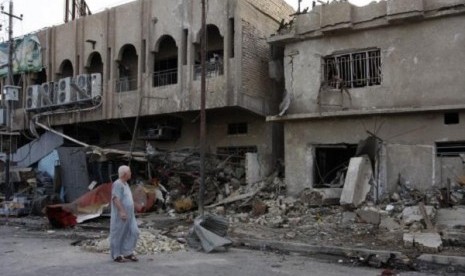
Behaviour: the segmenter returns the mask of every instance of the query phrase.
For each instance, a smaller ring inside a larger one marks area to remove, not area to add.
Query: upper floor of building
[[[50,107],[41,106],[42,101],[36,97],[45,97],[43,92],[36,96],[26,93],[28,86],[36,85],[38,92],[43,84],[68,80],[63,86],[70,85],[66,93],[71,93],[66,104],[80,98],[72,83],[83,77],[94,74],[101,84],[98,95],[103,107],[78,118],[80,120],[91,121],[134,116],[173,113],[200,109],[200,83],[201,1],[165,0],[138,0],[60,25],[41,30],[36,33],[41,48],[42,72],[26,73],[18,79],[23,89],[16,107],[17,118],[25,107],[29,113],[50,112]],[[207,86],[207,108],[219,108],[229,106],[238,106],[260,115],[268,115],[276,105],[275,83],[268,77],[268,62],[270,58],[270,47],[266,40],[278,27],[280,22],[295,11],[283,0],[209,0],[206,10],[206,33],[207,41],[206,64]],[[50,85],[58,90],[48,103],[61,109],[60,102],[61,85]],[[72,123],[66,115],[57,115],[50,119],[53,124]],[[31,108],[27,103],[38,102]],[[19,125],[22,119],[15,119]]]
[[[389,0],[372,3],[366,6],[358,7],[344,1],[334,1],[328,4],[315,6],[310,12],[297,15],[292,22],[268,40],[271,44],[285,49],[283,58],[285,85],[291,100],[287,111],[290,118],[320,117],[326,115],[351,115],[375,112],[406,112],[417,110],[432,110],[465,108],[462,104],[465,82],[463,67],[465,60],[465,1],[461,0],[439,1],[433,0]]]

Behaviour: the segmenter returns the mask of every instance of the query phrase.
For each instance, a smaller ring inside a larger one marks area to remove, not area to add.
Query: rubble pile
[[[148,231],[142,230],[139,237],[135,251],[139,254],[149,255],[163,252],[166,253],[178,251],[185,250],[185,246],[177,241],[173,239],[159,233],[153,233]],[[103,239],[97,239],[87,240],[80,243],[79,246],[85,250],[95,252],[108,253],[110,249],[109,238]]]

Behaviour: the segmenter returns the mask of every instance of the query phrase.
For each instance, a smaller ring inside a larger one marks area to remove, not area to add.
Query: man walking
[[[135,217],[133,199],[131,191],[127,182],[131,177],[131,171],[129,167],[124,165],[119,167],[118,172],[118,178],[112,185],[111,210],[110,233],[110,246],[111,256],[115,262],[123,262],[126,260],[124,259],[136,262],[138,259],[134,254],[134,250],[136,246],[139,235],[139,231]]]

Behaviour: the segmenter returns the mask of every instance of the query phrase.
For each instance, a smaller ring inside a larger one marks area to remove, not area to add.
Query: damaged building
[[[462,102],[465,83],[462,66],[465,59],[465,0],[444,1],[424,0],[391,0],[377,2],[361,7],[355,6],[345,1],[336,1],[316,6],[308,12],[296,15],[293,22],[268,39],[274,49],[284,49],[284,57],[276,56],[269,66],[277,72],[282,68],[286,92],[283,96],[280,115],[267,117],[268,122],[284,122],[285,143],[285,173],[288,192],[292,195],[297,195],[306,188],[339,189],[347,182],[346,175],[362,177],[351,171],[353,157],[366,155],[370,160],[371,182],[375,201],[398,190],[400,184],[422,191],[445,187],[448,181],[460,184],[460,177],[465,174],[465,133],[464,129],[465,107]]]
[[[188,148],[196,149],[199,144],[200,75],[201,1],[182,1],[143,0],[132,2],[73,20],[61,25],[46,28],[26,37],[33,41],[30,59],[34,62],[34,69],[15,70],[15,84],[20,86],[18,98],[12,103],[11,130],[19,135],[7,136],[2,140],[2,152],[8,152],[10,147],[19,151],[12,156],[12,165],[31,166],[60,146],[76,146],[89,145],[133,152],[144,152],[148,149],[172,151]],[[206,14],[207,52],[206,69],[207,153],[224,157],[233,156],[242,164],[253,163],[254,177],[260,178],[269,174],[278,158],[283,155],[282,140],[282,127],[278,124],[265,122],[265,116],[277,113],[282,82],[268,78],[268,65],[270,58],[270,46],[265,39],[279,28],[279,23],[295,11],[282,0],[209,0]],[[66,135],[64,141],[27,144],[51,130]],[[252,153],[250,160],[245,161],[246,153]],[[102,182],[111,180],[105,176]],[[82,184],[86,188],[90,180]],[[8,83],[3,79],[2,86]]]

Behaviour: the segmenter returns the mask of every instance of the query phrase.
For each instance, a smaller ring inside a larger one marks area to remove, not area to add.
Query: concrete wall
[[[291,121],[285,123],[285,146],[286,181],[290,195],[295,195],[305,188],[313,186],[313,172],[314,168],[313,149],[316,145],[327,145],[344,143],[351,144],[357,144],[360,140],[368,138],[367,130],[374,133],[382,139],[386,150],[385,159],[380,162],[385,164],[387,176],[381,185],[386,187],[387,191],[392,192],[396,190],[399,175],[413,187],[423,190],[433,187],[443,187],[445,178],[455,179],[456,176],[464,173],[463,166],[457,158],[440,158],[435,155],[435,142],[454,141],[463,141],[465,137],[463,129],[465,125],[465,112],[459,114],[460,123],[453,125],[444,125],[443,113],[425,113],[419,114],[353,117],[347,118],[341,117],[315,120],[311,121]]]
[[[104,71],[103,78],[103,105],[99,111],[83,112],[79,115],[54,115],[51,119],[52,124],[59,125],[77,122],[94,121],[137,116],[139,109],[138,104],[143,97],[156,97],[160,101],[153,101],[141,109],[142,116],[196,110],[200,109],[200,80],[194,80],[194,60],[196,48],[195,44],[200,42],[201,16],[201,0],[189,1],[175,0],[171,1],[153,0],[142,0],[132,2],[89,16],[39,32],[39,38],[46,49],[43,57],[49,80],[58,80],[60,65],[66,59],[72,63],[75,75],[86,72],[90,55],[96,52],[102,57]],[[269,107],[277,104],[268,95],[271,85],[266,82],[269,46],[264,39],[278,28],[280,18],[287,18],[292,8],[282,0],[273,0],[271,4],[264,0],[210,0],[207,7],[207,24],[215,25],[223,38],[224,60],[224,75],[208,79],[207,108],[221,108],[227,106],[240,106],[263,116],[269,114]],[[178,48],[178,80],[176,84],[160,87],[153,87],[154,54],[158,49],[157,44],[164,35],[170,35],[175,41]],[[132,91],[117,93],[115,87],[118,76],[118,63],[121,58],[121,49],[126,45],[132,45],[136,48],[138,65],[131,71],[137,71],[137,89]],[[244,82],[244,76],[250,77],[250,72],[256,72],[255,78]],[[230,32],[229,19],[234,19],[234,33]],[[234,57],[227,57],[230,47],[234,47]],[[243,45],[245,38],[257,36]],[[248,22],[244,32],[242,22]],[[184,29],[189,33],[184,40]],[[23,128],[24,124],[20,123],[15,127]],[[245,46],[247,56],[242,54]],[[183,56],[187,56],[187,60],[183,63]],[[248,98],[242,95],[253,95]],[[15,120],[21,122],[22,118]]]
[[[309,113],[335,110],[387,108],[419,106],[457,105],[457,99],[461,98],[465,81],[461,68],[465,60],[463,48],[465,44],[465,19],[461,14],[465,9],[456,9],[454,14],[446,8],[444,2],[441,7],[445,11],[431,10],[440,6],[434,1],[415,2],[405,1],[384,1],[359,8],[346,3],[336,3],[317,7],[309,14],[299,15],[293,37],[275,37],[272,41],[279,43],[286,43],[285,60],[286,89],[293,94],[294,98],[288,113]],[[339,90],[326,90],[320,92],[323,57],[337,53],[350,52],[378,47],[381,51],[382,75],[381,85],[348,89],[348,93],[343,93]],[[417,13],[420,9],[422,17],[403,18],[403,21],[394,20],[397,14]],[[342,30],[334,30],[338,25]],[[454,7],[453,2],[447,7]],[[331,32],[325,29],[331,27]]]
[[[411,186],[423,190],[433,187],[441,187],[447,178],[455,178],[454,174],[463,173],[464,167],[457,158],[440,158],[436,156],[435,143],[441,141],[465,141],[465,134],[463,130],[465,105],[461,107],[465,82],[462,65],[465,61],[465,17],[465,1],[436,1],[430,0],[416,1],[389,0],[358,7],[345,2],[337,2],[318,6],[308,13],[297,16],[294,26],[290,32],[269,38],[269,42],[286,48],[284,60],[286,89],[292,94],[292,101],[286,117],[270,117],[269,121],[283,121],[285,125],[285,152],[286,180],[290,194],[297,195],[302,189],[313,186],[315,145],[355,144],[368,136],[367,130],[384,139],[380,163],[380,185],[383,191],[392,192],[396,190],[399,177]],[[322,64],[325,56],[362,51],[367,49],[380,49],[382,78],[381,84],[356,88],[349,88],[345,91],[322,86],[323,75]],[[445,125],[443,111],[460,111],[460,123]],[[419,113],[420,109],[436,109],[436,111]],[[385,111],[380,115],[371,114],[381,109]],[[401,114],[399,110],[410,112]]]

